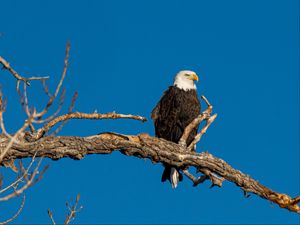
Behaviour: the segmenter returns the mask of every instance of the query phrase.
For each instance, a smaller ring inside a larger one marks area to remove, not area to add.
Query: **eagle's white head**
[[[184,71],[181,71],[175,76],[174,83],[173,85],[177,87],[186,91],[189,90],[196,89],[196,85],[195,85],[194,81],[198,81],[198,77],[196,73],[192,71],[186,70],[182,70]]]

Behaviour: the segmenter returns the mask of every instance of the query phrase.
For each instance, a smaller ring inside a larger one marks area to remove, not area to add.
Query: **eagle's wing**
[[[155,129],[155,133],[157,137],[160,137],[170,141],[177,142],[178,136],[181,136],[182,132],[183,132],[184,128],[180,122],[179,118],[180,114],[180,104],[174,93],[174,87],[170,86],[169,89],[165,91],[165,92],[156,106],[153,110],[151,114],[151,117],[154,121]]]

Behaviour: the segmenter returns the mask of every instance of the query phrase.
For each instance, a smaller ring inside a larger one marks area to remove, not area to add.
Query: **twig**
[[[219,177],[208,169],[204,168],[198,168],[198,171],[202,172],[206,177],[210,179],[212,183],[211,187],[212,187],[216,186],[221,187],[223,182],[225,179],[223,177]]]
[[[208,106],[206,110],[204,111],[189,124],[185,129],[182,136],[178,142],[181,146],[186,147],[186,141],[188,138],[192,130],[196,128],[202,121],[207,119],[209,118],[211,113],[212,113],[212,106],[204,96],[200,96],[203,98],[201,99],[204,99]]]
[[[18,86],[17,84],[17,92],[19,94],[20,100],[22,106],[24,111],[29,118],[30,116],[30,112],[28,100],[27,93],[27,87],[25,83],[24,82],[23,90],[23,94],[21,91]],[[16,83],[18,84],[19,82]]]
[[[63,72],[62,73],[61,78],[56,88],[55,94],[51,96],[48,102],[44,108],[41,112],[37,113],[37,118],[40,118],[45,115],[48,111],[50,107],[53,103],[53,102],[57,96],[59,92],[65,77],[67,72],[69,62],[69,58],[70,44],[71,43],[67,42],[65,53],[64,64]],[[48,92],[47,92],[45,93],[50,93]]]
[[[55,112],[51,115],[44,119],[40,118],[42,117],[36,116],[37,119],[35,119],[31,122],[38,124],[42,124],[51,121],[49,120],[53,120],[58,114],[62,108],[65,100],[65,91],[66,93],[65,89],[63,89],[61,94],[59,104]]]
[[[21,212],[24,206],[26,198],[25,194],[24,193],[22,202],[18,210],[14,216],[7,220],[3,222],[0,222],[0,225],[3,225],[9,223],[17,218],[17,217]]]
[[[202,95],[201,98],[205,101],[208,106],[212,106],[210,103],[204,95]]]
[[[51,212],[49,208],[47,211],[53,225],[56,225],[55,220],[54,220],[52,212]]]
[[[71,113],[74,107],[75,103],[76,100],[78,96],[78,92],[76,91],[73,96],[71,102],[71,103],[68,109],[68,112]]]
[[[49,78],[49,76],[43,77],[31,77],[27,78],[23,77],[16,72],[5,59],[0,56],[0,64],[2,64],[3,68],[4,69],[8,70],[17,80],[18,81],[23,81],[26,85],[30,86],[30,85],[29,81],[34,80],[45,80]]]
[[[190,173],[187,169],[183,169],[185,170],[182,170],[185,175],[193,182],[193,185],[194,187],[198,185],[199,184],[203,183],[205,180],[209,179],[209,177],[205,175],[202,175],[198,177],[197,178]]]
[[[75,92],[72,98],[71,104],[70,105],[68,109],[68,113],[72,113],[72,111],[74,107],[75,102],[77,98],[78,94],[79,93]],[[55,135],[59,133],[60,131],[68,121],[69,120],[64,120],[66,121],[63,121],[59,127],[54,131],[49,135]]]
[[[27,176],[29,171],[35,160],[36,152],[34,156],[33,156],[31,161],[29,165],[25,171],[23,169],[22,174],[16,181],[15,181],[8,186],[0,190],[0,194],[3,193],[14,186],[21,181],[23,181],[21,180]]]
[[[27,176],[23,177],[27,179],[27,181],[25,185],[21,188],[12,193],[0,198],[0,202],[6,201],[14,197],[18,196],[24,192],[28,187],[33,185],[41,179],[43,175],[47,168],[47,167],[41,172],[38,178],[35,178],[36,174],[37,175],[39,167],[41,163],[43,158],[41,158],[32,174],[31,174],[28,179]],[[12,187],[14,187],[13,185]]]
[[[43,88],[44,91],[49,98],[53,97],[52,96],[50,92],[49,93],[49,89],[47,85],[46,86],[46,81],[45,80],[41,80],[41,81]]]
[[[5,112],[6,103],[3,99],[2,92],[0,88],[0,125],[3,135],[4,133],[7,137],[11,138],[13,137],[9,134],[8,133],[6,130],[4,123],[3,116],[4,110]]]
[[[200,138],[204,135],[211,124],[215,119],[217,116],[217,114],[215,114],[212,116],[208,119],[207,118],[206,124],[201,130],[195,137],[191,144],[188,147],[188,151],[192,151],[197,143],[202,139]]]
[[[68,214],[64,222],[65,225],[68,225],[71,221],[75,219],[76,213],[80,211],[83,207],[81,205],[77,210],[77,206],[79,202],[80,198],[80,194],[78,194],[76,198],[76,201],[74,205],[70,207],[69,206],[68,202],[66,202],[66,206],[67,206],[70,212]]]

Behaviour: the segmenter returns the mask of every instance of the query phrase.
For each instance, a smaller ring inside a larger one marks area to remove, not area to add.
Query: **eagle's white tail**
[[[178,184],[179,180],[179,176],[180,176],[178,171],[173,166],[171,169],[170,175],[170,179],[172,186],[172,188],[176,188]]]

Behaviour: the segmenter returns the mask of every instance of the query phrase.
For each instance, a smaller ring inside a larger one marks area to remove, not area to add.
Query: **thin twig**
[[[19,88],[19,86],[17,86],[17,92],[20,98],[20,101],[23,109],[27,116],[30,117],[30,112],[28,100],[27,93],[27,87],[25,83],[24,82],[23,90],[23,94]],[[19,83],[18,81],[17,84]]]
[[[49,93],[49,89],[47,85],[46,86],[46,81],[45,80],[41,80],[41,81],[43,88],[44,91],[49,98],[53,97],[52,96],[50,92]]]
[[[45,80],[49,78],[49,76],[43,77],[32,77],[26,78],[18,74],[10,65],[5,59],[0,56],[0,64],[2,64],[3,68],[4,69],[8,70],[17,80],[18,81],[23,81],[26,85],[30,86],[30,82],[28,81],[35,80]]]
[[[42,124],[48,122],[56,117],[61,110],[63,106],[65,99],[65,91],[66,93],[65,89],[63,89],[61,94],[59,104],[55,112],[51,115],[44,119],[41,119],[41,117],[38,117],[36,116],[37,119],[35,119],[31,122],[38,124]]]
[[[14,186],[22,180],[27,176],[29,171],[35,160],[35,158],[37,151],[34,156],[33,156],[29,165],[25,171],[23,169],[22,175],[15,181],[5,188],[4,188],[0,190],[0,194],[3,193]]]
[[[210,103],[204,95],[202,95],[201,98],[205,101],[208,106],[212,106]]]
[[[78,94],[79,93],[75,92],[72,98],[71,104],[70,105],[68,109],[68,113],[72,113],[72,111],[74,107],[75,102],[77,98]],[[59,133],[64,126],[68,121],[69,120],[64,120],[66,121],[63,121],[59,127],[54,131],[49,135],[55,135]]]
[[[187,169],[183,170],[182,170],[185,175],[193,182],[193,186],[197,186],[197,185],[202,183],[206,180],[210,178],[209,177],[205,175],[202,175],[198,177],[193,176]]]
[[[34,184],[41,179],[41,174],[38,179],[35,179],[36,174],[37,175],[39,167],[41,163],[43,158],[41,158],[38,163],[35,169],[31,175],[30,176],[25,185],[21,188],[12,193],[0,198],[0,202],[6,201],[14,197],[18,196],[24,192],[28,187]],[[26,178],[27,178],[27,176],[23,177]]]
[[[192,151],[197,143],[202,139],[200,138],[204,135],[211,124],[215,119],[217,116],[217,114],[215,114],[212,116],[208,119],[207,118],[206,124],[201,130],[195,137],[191,144],[188,147],[188,151]]]
[[[47,211],[53,225],[56,225],[56,223],[53,217],[53,215],[51,211],[50,210],[49,208]]]
[[[6,104],[6,103],[3,99],[2,92],[0,88],[0,127],[2,131],[2,133],[6,135],[7,137],[11,138],[13,137],[9,134],[8,133],[6,130],[4,123],[3,114],[5,110]]]
[[[76,198],[76,201],[74,205],[70,207],[69,206],[68,202],[66,202],[66,206],[67,206],[70,212],[68,214],[64,222],[65,225],[68,225],[71,221],[75,219],[76,213],[80,211],[83,207],[81,205],[77,210],[77,206],[79,202],[80,198],[80,194],[78,194]]]
[[[23,209],[25,203],[26,197],[24,193],[23,198],[23,199],[21,204],[18,210],[14,216],[7,220],[3,222],[0,222],[0,225],[2,225],[7,224],[16,219],[19,214],[20,214]]]
[[[37,118],[40,118],[45,115],[48,111],[50,107],[53,103],[53,102],[57,96],[59,92],[65,77],[67,72],[69,62],[69,58],[70,44],[71,43],[67,42],[65,54],[64,63],[63,71],[61,77],[61,78],[56,88],[54,95],[53,94],[44,108],[41,112],[37,113]]]
[[[189,124],[184,130],[183,134],[178,143],[182,146],[185,147],[186,147],[186,142],[189,136],[193,129],[195,129],[202,121],[207,119],[209,118],[211,113],[212,113],[212,106],[204,96],[200,96],[204,99],[208,106],[206,110],[204,111]]]

